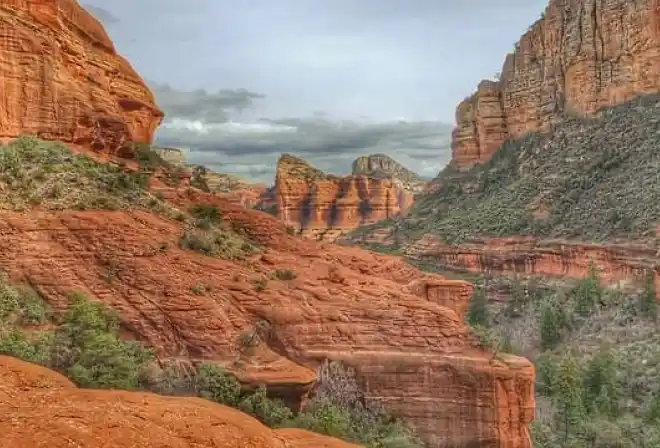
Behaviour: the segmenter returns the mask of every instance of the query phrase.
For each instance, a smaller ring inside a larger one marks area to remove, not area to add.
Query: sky
[[[434,177],[451,157],[450,140],[456,104],[473,92],[481,79],[494,77],[521,34],[539,17],[548,0],[244,0],[237,2],[222,0],[83,0],[83,5],[103,23],[120,54],[127,58],[149,85],[166,117],[156,135],[156,145],[185,149],[188,161],[257,181],[272,182],[278,156],[286,152],[301,156],[317,167],[336,174],[349,173],[352,160],[361,155],[383,152],[424,177]]]

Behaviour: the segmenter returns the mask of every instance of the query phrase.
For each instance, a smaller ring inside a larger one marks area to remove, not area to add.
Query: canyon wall
[[[444,268],[451,268],[478,273],[501,275],[533,275],[557,277],[583,278],[587,276],[590,263],[596,268],[603,282],[610,285],[617,284],[624,286],[631,284],[642,284],[651,274],[655,283],[657,293],[660,293],[660,251],[656,246],[628,244],[610,244],[604,245],[574,242],[543,240],[521,237],[485,239],[481,241],[456,245],[447,245],[432,236],[428,235],[408,246],[403,252],[411,258],[433,262]]]
[[[278,162],[275,185],[275,192],[278,216],[285,224],[294,228],[302,235],[332,241],[345,232],[361,226],[397,216],[405,212],[413,204],[414,194],[397,178],[374,178],[363,175],[354,175],[343,177],[329,175],[311,166],[302,159],[286,154],[281,156]]]
[[[118,54],[100,23],[74,0],[7,0],[0,3],[0,138],[6,139],[27,133],[46,139],[78,144],[96,151],[131,157],[130,142],[149,143],[164,114],[156,106],[150,91],[128,62]]]
[[[461,169],[488,160],[506,139],[514,139],[527,132],[546,128],[565,114],[592,114],[602,107],[617,104],[641,93],[660,91],[660,7],[657,0],[551,0],[541,18],[530,27],[515,46],[515,50],[506,56],[498,81],[481,81],[476,92],[458,105],[456,112],[456,126],[452,135],[452,166]]]
[[[420,176],[406,168],[387,155],[381,154],[370,154],[372,155],[358,157],[352,164],[352,174],[376,178],[395,179],[399,180],[405,189],[413,193],[418,193],[422,191],[427,182],[423,180]]]

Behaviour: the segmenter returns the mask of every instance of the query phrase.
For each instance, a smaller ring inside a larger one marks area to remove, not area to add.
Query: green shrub
[[[229,406],[236,406],[239,402],[241,389],[241,385],[235,377],[225,372],[218,365],[205,363],[200,365],[197,371],[196,380],[200,396],[212,401]]]
[[[272,427],[276,427],[281,426],[285,421],[290,421],[293,416],[292,411],[280,400],[269,398],[265,387],[261,386],[243,398],[239,403],[238,408],[245,412],[254,416],[267,426]]]
[[[190,208],[189,212],[193,217],[199,221],[207,222],[211,224],[218,224],[221,220],[222,217],[220,212],[217,207],[209,204],[197,204]]]
[[[468,305],[468,309],[466,315],[466,319],[469,324],[475,327],[488,327],[490,323],[490,316],[488,306],[488,300],[485,291],[481,288],[475,287],[473,294]]]

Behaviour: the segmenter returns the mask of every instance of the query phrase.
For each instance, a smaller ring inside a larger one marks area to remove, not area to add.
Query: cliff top
[[[358,157],[352,164],[352,174],[359,175],[366,175],[370,177],[377,177],[396,178],[405,182],[423,182],[420,176],[405,167],[389,156],[382,154],[370,154],[372,155]]]
[[[321,180],[335,180],[341,177],[326,173],[321,170],[316,168],[300,157],[290,154],[285,153],[280,156],[277,165],[277,174],[284,173],[288,176],[296,178],[304,179],[308,181]]]

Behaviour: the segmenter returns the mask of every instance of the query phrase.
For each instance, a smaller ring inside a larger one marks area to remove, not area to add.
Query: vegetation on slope
[[[72,293],[67,311],[56,315],[33,290],[11,287],[0,277],[0,353],[43,365],[62,373],[79,386],[89,388],[144,389],[163,394],[198,396],[240,409],[272,427],[299,427],[376,448],[416,448],[424,445],[408,427],[376,405],[368,401],[358,386],[352,371],[342,364],[330,363],[323,366],[321,378],[305,411],[295,414],[282,402],[269,396],[265,387],[245,391],[238,380],[214,364],[202,363],[196,366],[183,366],[173,363],[157,369],[153,351],[136,341],[124,341],[119,336],[120,321],[116,313],[78,293]],[[107,210],[143,208],[185,223],[179,241],[180,247],[205,255],[228,259],[242,259],[260,249],[239,225],[224,218],[217,208],[208,204],[198,204],[187,210],[179,210],[148,190],[149,179],[155,170],[171,168],[155,153],[145,146],[136,148],[136,159],[141,169],[136,172],[98,163],[87,157],[73,153],[61,144],[42,141],[24,136],[0,148],[0,210],[22,211],[38,207],[43,210]],[[298,274],[289,270],[277,270],[274,275],[279,280],[290,280]]]
[[[448,166],[438,177],[439,191],[419,197],[407,217],[397,222],[382,222],[357,231],[357,235],[379,228],[394,226],[403,240],[415,239],[426,233],[437,235],[450,244],[485,236],[528,235],[562,238],[578,238],[584,241],[602,241],[614,238],[653,238],[660,218],[660,95],[639,96],[624,104],[604,110],[592,117],[567,117],[547,134],[534,133],[504,144],[487,163],[477,165],[467,172],[457,172]]]
[[[593,269],[587,278],[569,285],[543,282],[537,278],[521,281],[514,279],[481,279],[469,307],[467,319],[483,343],[499,350],[527,357],[537,366],[537,408],[532,430],[535,447],[560,448],[596,447],[603,448],[656,448],[660,446],[660,386],[657,381],[660,364],[660,344],[658,312],[653,282],[649,281],[641,291],[599,287],[597,272]],[[506,301],[502,303],[486,298],[487,293],[497,290],[504,293]]]
[[[160,369],[153,369],[154,356],[151,350],[136,341],[123,341],[118,335],[120,322],[117,314],[77,293],[71,294],[68,310],[63,315],[55,316],[45,303],[33,292],[16,288],[0,281],[0,354],[13,356],[57,370],[79,386],[88,388],[143,389],[162,394],[185,396],[198,396],[239,409],[254,416],[270,427],[297,427],[377,448],[413,448],[423,446],[409,428],[377,406],[367,404],[351,370],[338,363],[326,363],[321,370],[321,377],[309,404],[302,413],[295,414],[279,400],[270,398],[265,387],[244,391],[239,381],[214,364],[202,363],[193,368],[171,363]]]

